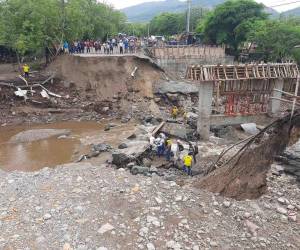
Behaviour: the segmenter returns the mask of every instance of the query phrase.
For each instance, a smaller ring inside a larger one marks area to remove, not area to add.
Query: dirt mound
[[[77,88],[86,92],[90,92],[95,93],[98,100],[108,100],[120,94],[130,92],[137,92],[144,97],[153,97],[153,92],[152,87],[155,82],[162,78],[162,71],[153,63],[149,59],[131,55],[125,56],[96,56],[92,57],[71,56],[65,55],[60,57],[50,65],[50,69],[57,72],[56,77],[63,81],[65,85],[73,85]],[[137,66],[135,77],[130,76]]]
[[[212,172],[198,183],[194,185],[199,188],[204,188],[210,191],[222,194],[222,195],[240,200],[247,199],[254,199],[260,197],[266,190],[267,185],[266,178],[267,173],[276,155],[278,155],[283,152],[291,140],[296,141],[295,136],[299,140],[298,133],[300,126],[300,113],[296,113],[291,122],[289,115],[284,118],[277,121],[270,125],[268,129],[259,133],[258,135],[243,146],[243,150],[233,158],[231,162],[225,163],[223,166]],[[291,134],[292,131],[296,131],[295,132]]]

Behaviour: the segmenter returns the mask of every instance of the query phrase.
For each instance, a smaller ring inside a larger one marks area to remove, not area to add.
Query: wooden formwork
[[[186,75],[186,79],[200,84],[204,82],[210,82],[214,84],[213,105],[216,112],[227,115],[246,114],[259,114],[267,112],[269,100],[275,87],[276,81],[282,81],[284,91],[291,93],[295,91],[297,79],[299,73],[297,64],[293,63],[275,63],[271,64],[251,64],[229,65],[193,65],[188,67]]]
[[[223,81],[234,80],[265,79],[274,79],[278,78],[289,79],[296,79],[299,73],[297,64],[293,63],[275,63],[273,64],[251,64],[229,65],[195,65],[189,66],[187,70],[186,79],[199,82],[208,81]]]

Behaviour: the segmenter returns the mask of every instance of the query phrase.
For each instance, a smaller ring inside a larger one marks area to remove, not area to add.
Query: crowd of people
[[[198,147],[189,143],[188,149],[184,147],[180,140],[176,140],[166,137],[165,133],[161,133],[156,137],[150,135],[150,146],[152,151],[156,153],[158,157],[165,157],[167,161],[172,162],[174,166],[179,168],[182,166],[183,171],[190,176],[192,176],[192,167],[195,162],[196,164],[196,157],[198,153]]]
[[[95,40],[77,41],[69,42],[65,41],[63,45],[63,49],[65,53],[76,54],[91,54],[89,53],[98,54],[128,54],[128,53],[132,54],[137,52],[141,45],[141,41],[134,37],[118,37],[114,38],[108,39],[104,43],[99,40]]]
[[[184,145],[180,140],[176,139],[168,138],[164,133],[160,133],[156,138],[152,134],[150,137],[150,146],[152,151],[159,157],[165,157],[167,161],[171,162],[176,167],[183,170],[184,172],[190,176],[192,176],[192,167],[197,161],[196,157],[198,154],[198,148],[197,144],[194,145],[190,142],[184,146]],[[180,109],[174,105],[170,111],[171,118],[175,120],[177,119],[179,114],[183,115],[183,120],[186,124],[187,120],[187,115],[185,111]]]

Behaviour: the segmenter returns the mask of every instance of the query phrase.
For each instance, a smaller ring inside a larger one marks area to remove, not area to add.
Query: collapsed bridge
[[[293,63],[273,63],[271,64],[250,64],[228,65],[192,65],[187,68],[186,79],[195,83],[199,86],[199,103],[198,132],[203,139],[208,139],[209,135],[209,130],[211,122],[215,124],[222,120],[224,125],[224,119],[228,121],[230,124],[248,122],[247,117],[255,115],[263,115],[268,114],[272,116],[277,115],[281,110],[281,101],[292,103],[294,101],[282,99],[283,94],[294,96],[299,94],[298,86],[299,82],[299,72],[297,64]]]

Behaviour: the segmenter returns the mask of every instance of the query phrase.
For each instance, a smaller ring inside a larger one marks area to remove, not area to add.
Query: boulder
[[[11,143],[26,143],[41,140],[49,138],[55,136],[69,135],[71,132],[70,130],[64,129],[32,129],[34,130],[29,130],[22,132],[19,133],[12,137],[10,140]]]
[[[178,99],[178,94],[172,94],[168,93],[166,94],[169,100],[173,102],[176,102]]]
[[[99,143],[101,144],[93,145],[92,147],[92,151],[97,152],[107,152],[113,148],[109,145],[104,143]]]
[[[149,173],[149,169],[148,167],[138,166],[134,166],[132,167],[130,172],[134,175],[141,174],[145,174]]]
[[[238,134],[236,129],[234,127],[230,126],[214,126],[216,127],[212,127],[212,129],[211,129],[217,137],[228,140],[229,141],[235,141],[240,140],[240,138]]]
[[[149,158],[144,158],[143,161],[143,166],[146,167],[150,168],[151,166],[151,160],[147,159]]]
[[[143,120],[148,123],[152,123],[151,122],[153,118],[153,117],[154,116],[148,115],[144,117]]]
[[[134,133],[127,138],[127,139],[132,140],[137,138],[137,135]]]
[[[128,148],[127,144],[125,143],[121,143],[118,147],[118,149],[123,149]]]

